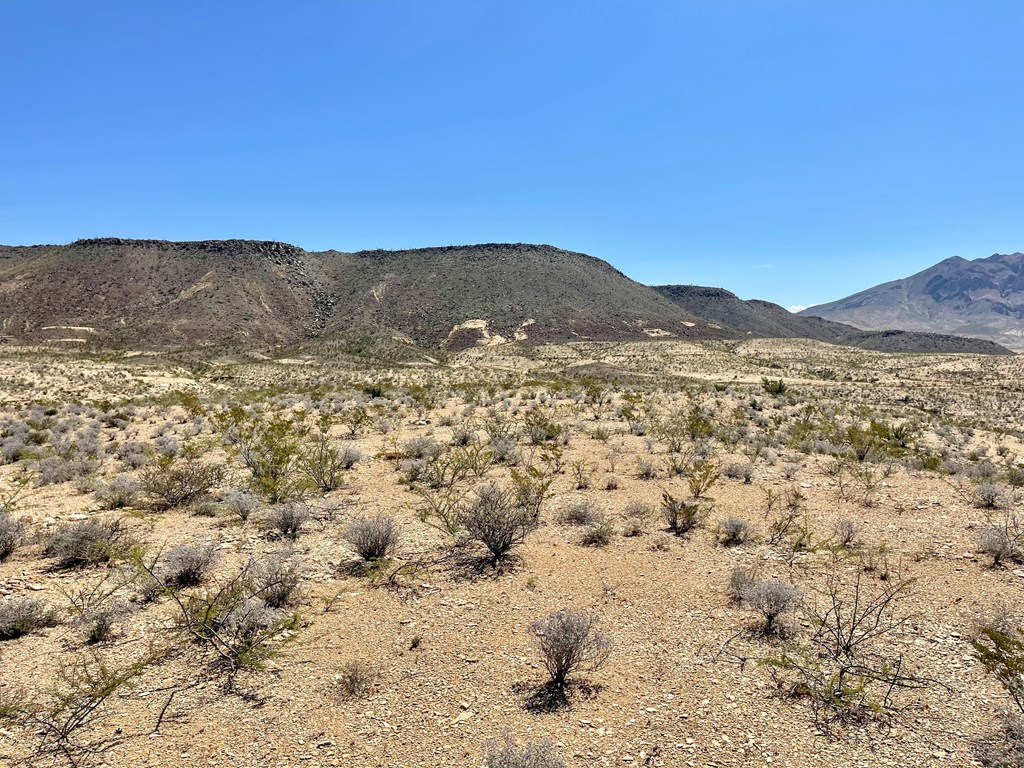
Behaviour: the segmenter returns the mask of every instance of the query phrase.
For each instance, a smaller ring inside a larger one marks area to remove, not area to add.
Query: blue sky
[[[312,249],[351,250],[498,241],[544,242],[602,257],[641,282],[710,284],[788,305],[821,303],[915,271],[956,253],[968,259],[1024,249],[1024,71],[1018,54],[1024,2],[921,0],[834,2],[818,0],[568,1],[332,0],[328,2],[60,2],[12,0],[0,4],[0,243],[24,244],[103,236],[197,239],[235,237],[284,240]]]

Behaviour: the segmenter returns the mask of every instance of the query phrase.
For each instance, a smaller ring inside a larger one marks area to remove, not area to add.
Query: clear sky
[[[0,13],[0,243],[58,243],[91,236],[276,239],[313,249],[352,250],[499,241],[545,242],[604,258],[640,282],[709,284],[788,305],[821,303],[911,273],[956,253],[968,259],[1024,249],[1024,71],[1020,50],[1024,8],[1022,0],[507,0],[366,0],[193,2],[4,0]]]

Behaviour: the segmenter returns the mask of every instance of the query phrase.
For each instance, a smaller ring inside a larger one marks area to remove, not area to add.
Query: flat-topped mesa
[[[437,246],[395,250],[381,249],[363,250],[352,254],[358,257],[372,259],[385,259],[411,255],[458,258],[467,261],[498,261],[519,256],[528,256],[534,259],[546,259],[553,262],[564,260],[588,263],[629,279],[626,275],[609,263],[599,258],[583,253],[560,248],[547,244],[517,243],[489,243]]]

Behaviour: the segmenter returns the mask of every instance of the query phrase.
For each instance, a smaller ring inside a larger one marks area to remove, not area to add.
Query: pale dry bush
[[[532,624],[531,630],[552,684],[559,688],[564,687],[569,676],[578,671],[595,671],[605,664],[611,652],[611,642],[599,628],[600,619],[590,612],[561,609]]]
[[[379,514],[374,516],[358,518],[350,523],[345,529],[344,538],[363,562],[370,562],[389,557],[397,550],[400,538],[400,530],[397,522],[393,517],[383,514]]]

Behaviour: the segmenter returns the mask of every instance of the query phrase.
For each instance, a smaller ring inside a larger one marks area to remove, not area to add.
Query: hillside
[[[317,325],[317,288],[306,252],[284,243],[230,240],[177,243],[163,241],[107,238],[77,241],[65,246],[0,247],[0,332],[17,341],[69,340],[107,345],[151,346],[225,343],[248,344],[284,344],[296,342]]]
[[[519,243],[444,247],[397,251],[366,251],[347,256],[340,254],[323,254],[328,286],[335,308],[326,332],[341,330],[350,323],[393,328],[426,346],[452,349],[507,340],[538,342],[582,340],[616,340],[668,336],[699,339],[721,337],[723,333],[694,315],[683,311],[651,289],[633,281],[607,263],[593,257],[548,246]]]
[[[588,339],[612,340],[666,336],[714,339],[722,334],[596,258],[547,246],[495,244],[400,251],[335,252],[312,253],[284,243],[228,240],[180,243],[108,238],[78,241],[66,246],[0,247],[0,314],[3,334],[13,341],[54,341],[156,347],[171,345],[290,344],[313,338],[371,332],[394,336],[425,347],[454,349],[475,344],[517,339],[538,342]]]
[[[955,256],[909,277],[881,284],[836,301],[808,308],[799,314],[806,316],[816,316],[870,330],[887,328],[927,332],[947,333],[988,339],[1018,349],[1024,348],[1024,253],[997,255],[971,261]]]

